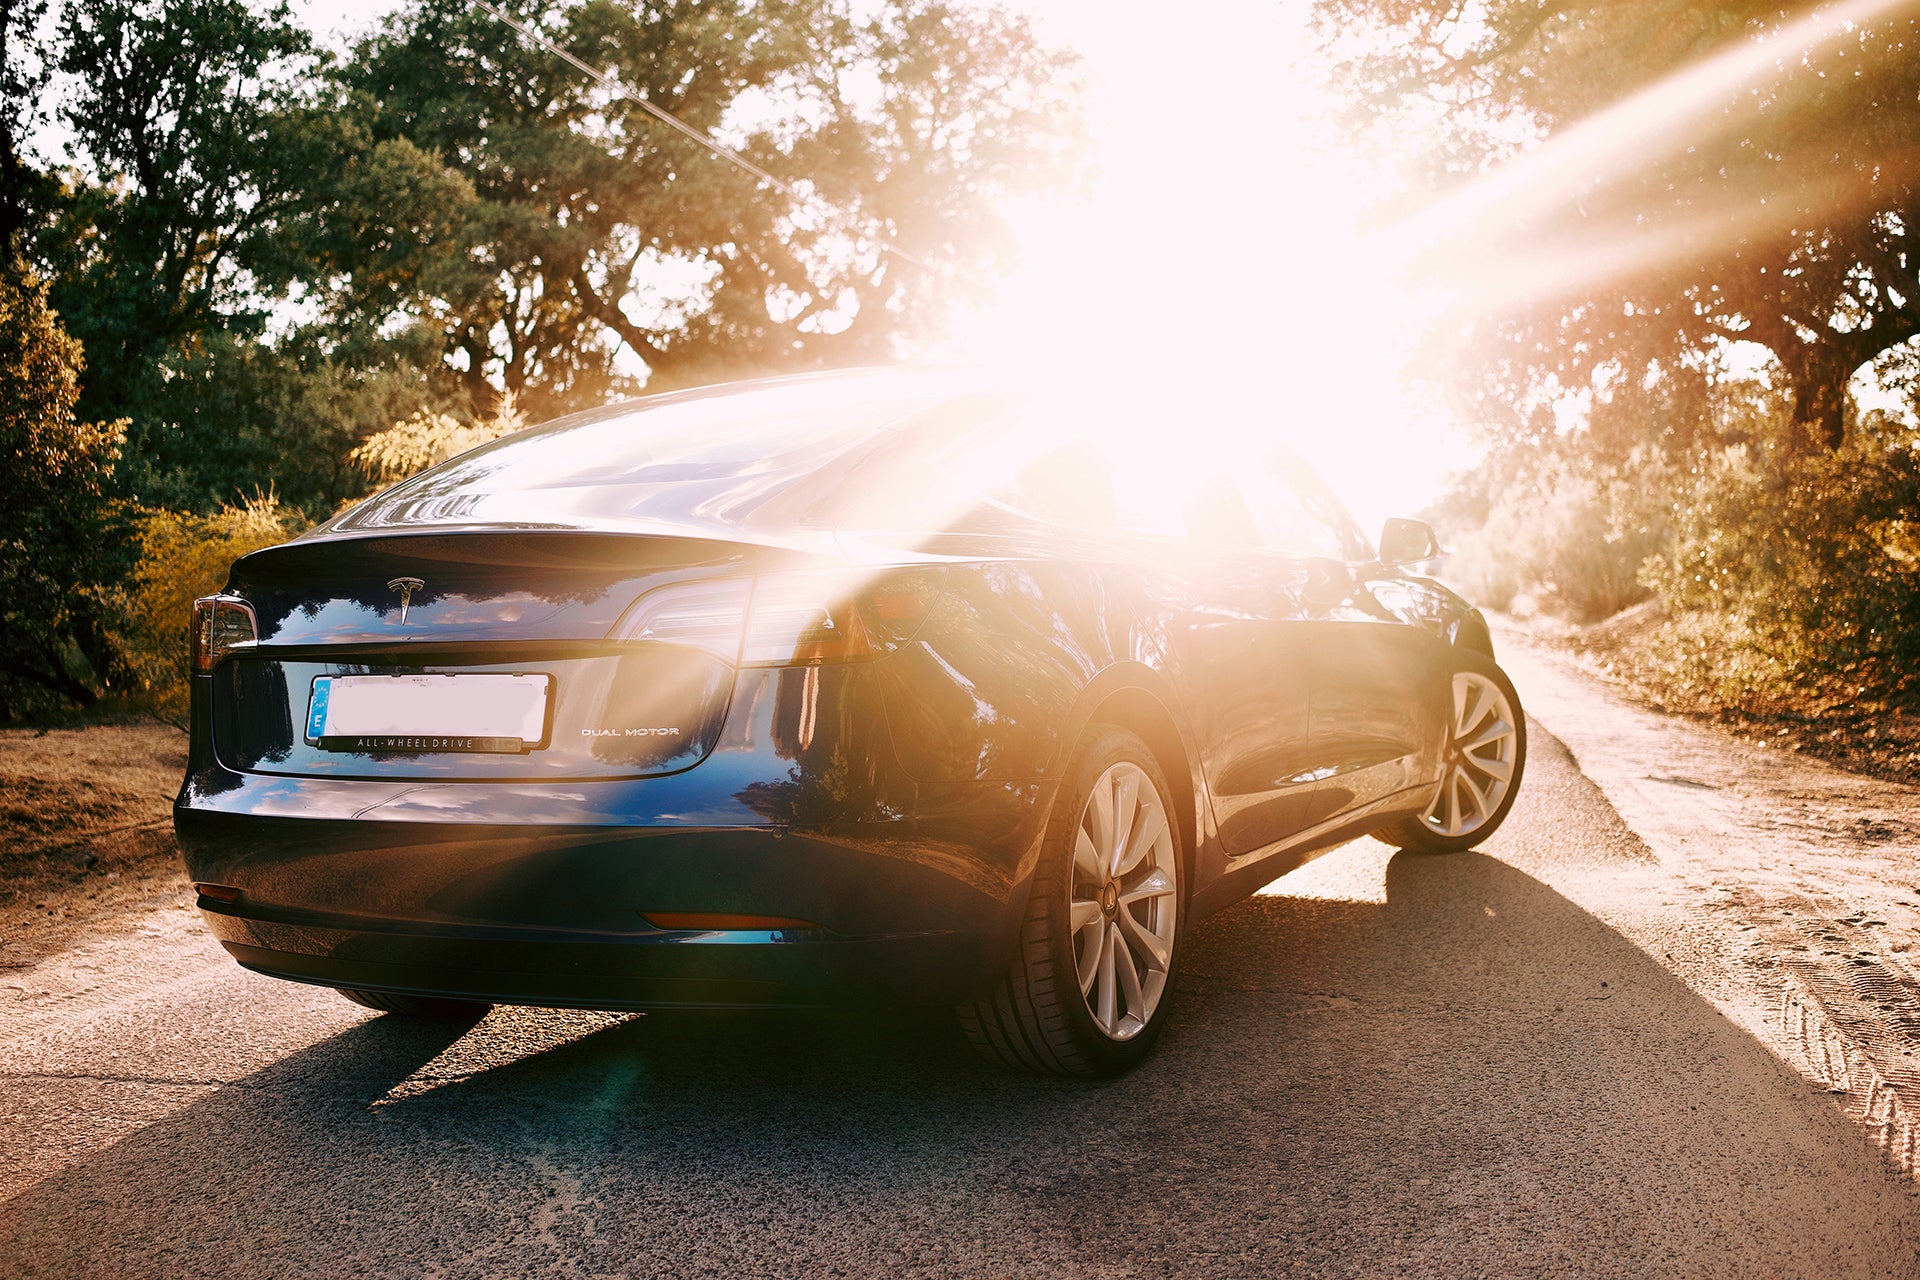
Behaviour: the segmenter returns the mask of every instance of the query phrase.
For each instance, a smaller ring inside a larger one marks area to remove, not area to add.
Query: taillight
[[[192,607],[191,652],[192,668],[195,673],[207,673],[234,648],[255,643],[257,639],[257,622],[251,606],[239,597],[216,595],[195,600]]]
[[[647,593],[628,609],[607,638],[616,641],[649,641],[701,648],[731,665],[738,660],[743,625],[753,580],[737,578],[677,584]]]
[[[877,657],[914,638],[938,593],[937,570],[887,570],[876,575],[853,572],[800,572],[677,585],[656,590],[638,600],[607,638],[617,641],[652,641],[693,646],[741,666],[798,666],[855,661]]]

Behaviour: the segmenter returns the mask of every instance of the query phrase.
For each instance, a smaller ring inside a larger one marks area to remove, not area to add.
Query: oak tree
[[[446,366],[463,377],[478,413],[503,389],[532,417],[603,398],[643,364],[653,389],[721,376],[880,358],[933,325],[1009,254],[1001,197],[1070,176],[1078,155],[1071,56],[1042,46],[1026,22],[1006,12],[927,0],[764,0],[754,3],[501,0],[536,39],[467,0],[415,0],[359,45],[337,71],[341,111],[364,139],[337,167],[347,186],[314,235],[337,315],[420,317],[439,333]],[[721,140],[778,182],[765,183],[649,114],[628,93]],[[611,75],[624,94],[552,52],[543,42]],[[374,176],[404,162],[404,183]]]
[[[1844,6],[1781,0],[1497,0],[1449,4],[1400,0],[1317,0],[1322,29],[1344,59],[1358,112],[1374,125],[1433,127],[1441,140],[1425,194],[1455,216],[1429,220],[1428,266],[1447,270],[1466,305],[1451,326],[1448,358],[1478,374],[1480,391],[1512,405],[1551,390],[1643,386],[1664,371],[1707,368],[1729,341],[1758,342],[1772,352],[1792,396],[1793,448],[1835,450],[1847,435],[1847,382],[1869,362],[1892,374],[1912,366],[1920,320],[1920,31],[1905,5],[1860,0]]]

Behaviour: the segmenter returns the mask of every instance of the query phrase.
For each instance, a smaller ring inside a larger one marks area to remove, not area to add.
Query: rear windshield
[[[813,377],[773,381],[756,388],[660,398],[589,411],[502,438],[417,474],[342,516],[333,526],[341,531],[466,524],[572,528],[613,526],[632,520],[744,525],[793,517],[797,494],[786,494],[845,454],[951,393],[951,378],[927,373],[889,372],[855,377]]]
[[[514,434],[429,469],[356,507],[331,526],[342,532],[467,525],[606,530],[640,526],[719,527],[772,536],[804,530],[920,534],[1046,527],[1139,534],[1333,555],[1358,538],[1336,503],[1305,474],[1257,476],[1277,461],[1266,431],[1252,433],[1227,452],[1205,449],[1193,405],[1128,397],[1123,389],[1070,387],[1012,392],[954,372],[892,370],[796,378],[610,406]]]
[[[1371,555],[1368,544],[1340,503],[1292,453],[1271,440],[1274,430],[1249,430],[1229,447],[1208,448],[1208,433],[1192,420],[1190,408],[1079,391],[1075,393],[975,394],[955,398],[904,420],[888,432],[808,510],[809,522],[834,528],[929,533],[944,530],[982,531],[1039,525],[1098,534],[1122,533],[1221,546],[1262,547],[1287,554],[1357,560]]]

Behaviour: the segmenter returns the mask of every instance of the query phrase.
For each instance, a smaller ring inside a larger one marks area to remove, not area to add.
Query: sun
[[[936,357],[1057,374],[1153,383],[1157,403],[1183,394],[1209,408],[1146,446],[1229,462],[1284,443],[1312,463],[1372,530],[1385,516],[1414,514],[1435,499],[1471,454],[1444,412],[1407,391],[1403,371],[1430,311],[1397,276],[1401,255],[1367,223],[1390,175],[1342,145],[1332,118],[1337,105],[1313,61],[1305,4],[1232,3],[1214,7],[1207,23],[1142,23],[1130,6],[1035,3],[1029,6],[1046,35],[1081,51],[1089,87],[1085,103],[1098,169],[1092,189],[1080,198],[1018,201],[1007,210],[1020,250],[1020,265],[989,304],[968,315]]]

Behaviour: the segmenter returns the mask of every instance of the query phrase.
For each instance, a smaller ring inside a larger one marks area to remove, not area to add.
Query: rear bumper
[[[561,1007],[640,1008],[664,1005],[771,1006],[956,1000],[977,991],[1001,971],[1015,943],[1047,800],[1038,787],[986,784],[931,788],[922,813],[880,821],[756,826],[693,825],[662,814],[622,813],[638,789],[659,783],[606,784],[607,793],[508,797],[489,787],[488,801],[527,814],[587,802],[611,819],[597,824],[445,821],[444,805],[472,794],[448,783],[389,798],[379,812],[404,811],[406,820],[369,815],[367,784],[234,776],[235,789],[177,805],[174,821],[191,880],[238,893],[234,900],[199,899],[214,934],[243,965],[274,976],[329,985]],[[807,922],[810,928],[707,931],[656,928],[648,916],[668,913],[748,915]]]
[[[343,920],[327,925],[248,918],[202,898],[201,906],[217,938],[242,966],[269,976],[328,986],[550,1007],[637,1009],[672,1007],[769,1008],[858,1003],[953,1003],[976,992],[986,951],[981,935],[960,932],[852,939],[811,931],[660,932],[649,934],[498,937],[475,931],[424,931],[383,921]]]

